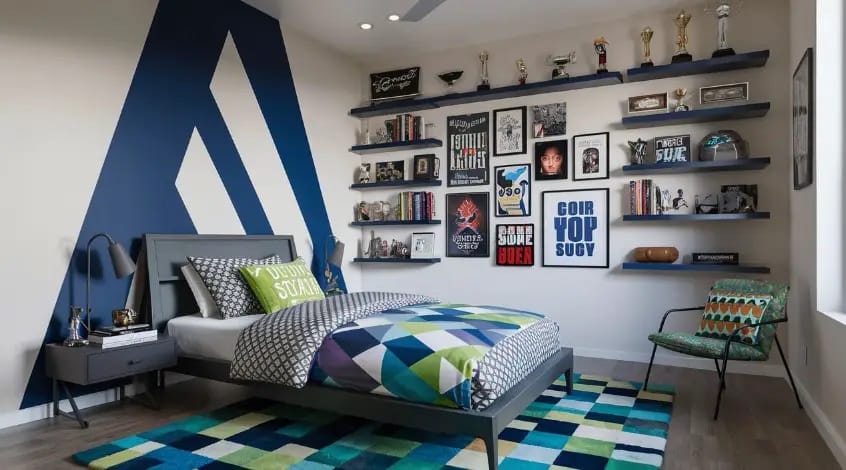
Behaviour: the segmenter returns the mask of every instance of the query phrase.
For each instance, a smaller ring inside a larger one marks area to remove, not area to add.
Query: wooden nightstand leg
[[[54,415],[67,417],[67,418],[76,420],[83,429],[88,428],[89,423],[83,419],[82,415],[73,397],[65,383],[54,379],[53,383],[54,391]],[[65,412],[60,409],[58,404],[59,400],[59,394],[58,385],[62,385],[61,386],[73,410],[73,414]]]

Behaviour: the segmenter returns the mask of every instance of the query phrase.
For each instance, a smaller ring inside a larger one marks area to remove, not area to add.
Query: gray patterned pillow
[[[239,271],[241,267],[259,264],[263,265],[278,264],[285,262],[277,255],[262,259],[238,258],[212,258],[188,257],[188,260],[195,269],[208,289],[224,319],[233,318],[248,315],[264,313],[263,309]]]

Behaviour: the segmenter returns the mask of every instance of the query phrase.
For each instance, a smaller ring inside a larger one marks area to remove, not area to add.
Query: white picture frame
[[[435,232],[418,232],[412,233],[411,244],[411,259],[430,259],[435,258],[434,250],[435,250]]]

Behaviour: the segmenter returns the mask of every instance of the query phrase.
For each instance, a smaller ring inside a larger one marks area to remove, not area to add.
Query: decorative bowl
[[[635,261],[645,263],[674,263],[679,257],[679,252],[677,248],[673,247],[638,247],[634,249],[634,257]]]

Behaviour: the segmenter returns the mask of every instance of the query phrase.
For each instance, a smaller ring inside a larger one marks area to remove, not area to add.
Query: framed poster
[[[628,98],[628,113],[632,114],[652,112],[661,111],[665,112],[669,110],[668,99],[668,92],[655,94],[637,96]]]
[[[808,48],[793,75],[793,92],[792,103],[793,113],[792,130],[793,152],[793,172],[794,190],[798,190],[811,185],[813,181],[814,137],[814,99],[813,48]]]
[[[566,135],[567,125],[567,103],[553,103],[555,104],[539,105],[533,106],[533,133],[535,138],[548,137]]]
[[[534,266],[534,224],[500,224],[496,226],[496,266]]]
[[[446,208],[447,220],[446,231],[447,257],[489,257],[490,253],[489,236],[489,193],[485,192],[478,193],[454,193],[446,195]]]
[[[523,217],[531,215],[531,184],[530,180],[531,170],[531,164],[518,164],[517,165],[501,166],[495,167],[495,216],[500,217]]]
[[[540,142],[535,142],[535,180],[550,180],[567,179],[567,160],[569,141],[565,139],[552,141]]]
[[[371,102],[377,102],[393,99],[413,97],[420,94],[420,67],[412,67],[408,68],[370,74],[371,88]]]
[[[749,101],[749,82],[703,87],[700,88],[700,104],[707,104],[741,100]]]
[[[609,268],[609,188],[597,189],[548,191],[542,192],[542,265],[546,267],[566,267]]]
[[[687,135],[681,135],[661,137],[656,137],[654,143],[656,163],[687,163],[691,162],[691,137],[688,133]]]
[[[434,258],[435,232],[422,232],[420,233],[416,232],[412,234],[411,245],[411,259],[427,259]]]
[[[448,165],[448,179],[447,183],[448,187],[462,186],[485,185],[489,184],[489,112],[452,116],[447,117]]]
[[[578,135],[573,137],[573,181],[609,179],[609,132],[592,134]]]
[[[526,107],[512,108],[493,110],[494,134],[494,156],[504,156],[522,154],[526,153],[526,113],[527,115]]]

